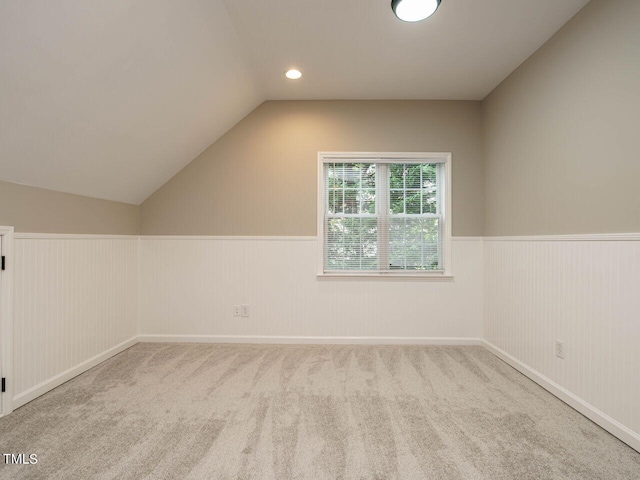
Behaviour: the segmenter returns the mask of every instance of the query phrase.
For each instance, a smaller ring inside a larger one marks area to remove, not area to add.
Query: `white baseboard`
[[[63,372],[51,378],[46,380],[31,388],[17,395],[13,399],[13,410],[27,403],[41,395],[55,388],[117,354],[138,343],[138,337],[133,337]]]
[[[585,416],[636,450],[640,452],[640,435],[615,420],[569,391],[491,343],[479,338],[413,337],[324,337],[302,336],[260,336],[218,335],[141,335],[131,338],[122,343],[23,392],[13,398],[13,409],[17,408],[60,385],[139,342],[162,343],[239,343],[262,344],[308,344],[329,345],[350,344],[373,345],[421,345],[482,346]]]
[[[454,345],[465,346],[474,345],[479,346],[483,340],[479,338],[397,337],[328,337],[306,336],[251,336],[229,335],[139,335],[138,342],[171,343],[239,343],[262,344],[359,344],[382,345]]]
[[[588,418],[640,453],[640,435],[617,421],[553,381],[491,343],[483,340],[482,345],[495,355],[542,387],[586,417]]]

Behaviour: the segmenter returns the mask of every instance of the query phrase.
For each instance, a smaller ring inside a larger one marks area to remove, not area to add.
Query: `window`
[[[447,153],[330,153],[320,152],[319,157],[319,198],[318,205],[319,275],[330,276],[340,275],[450,277],[449,259],[450,255],[450,189],[451,155]]]

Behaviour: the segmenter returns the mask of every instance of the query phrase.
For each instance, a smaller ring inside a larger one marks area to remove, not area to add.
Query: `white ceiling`
[[[430,99],[481,100],[582,8],[589,0],[444,0],[434,16],[422,22],[408,23],[398,20],[392,13],[389,0],[224,0],[230,17],[269,98],[286,99]],[[304,75],[300,81],[293,83],[284,79],[280,72],[289,65],[298,66]]]
[[[140,203],[265,99],[482,99],[577,12],[589,0],[444,0],[436,15],[422,23],[408,24],[394,18],[388,0],[117,0],[90,2],[85,0],[0,0],[0,180],[136,204]],[[294,83],[281,75],[288,66],[298,66],[305,76]]]

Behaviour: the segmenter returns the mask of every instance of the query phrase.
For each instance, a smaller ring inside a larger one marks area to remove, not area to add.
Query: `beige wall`
[[[262,104],[142,204],[141,213],[141,234],[316,236],[317,151],[444,151],[453,153],[453,234],[459,236],[481,235],[483,228],[483,178],[480,103],[471,101],[270,101]]]
[[[14,226],[16,232],[57,233],[100,234],[121,234],[134,235],[138,234],[139,206],[58,192],[0,181],[0,226]]]
[[[485,234],[490,235],[511,235],[632,232],[640,232],[640,0],[592,0],[584,9],[494,91],[483,103],[486,179]]]

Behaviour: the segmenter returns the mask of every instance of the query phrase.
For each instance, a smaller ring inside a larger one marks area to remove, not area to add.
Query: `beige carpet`
[[[0,420],[0,453],[37,453],[37,465],[0,465],[0,479],[93,479],[408,479],[640,479],[640,454],[628,447],[480,347],[352,346],[260,346],[244,345],[138,344]]]

